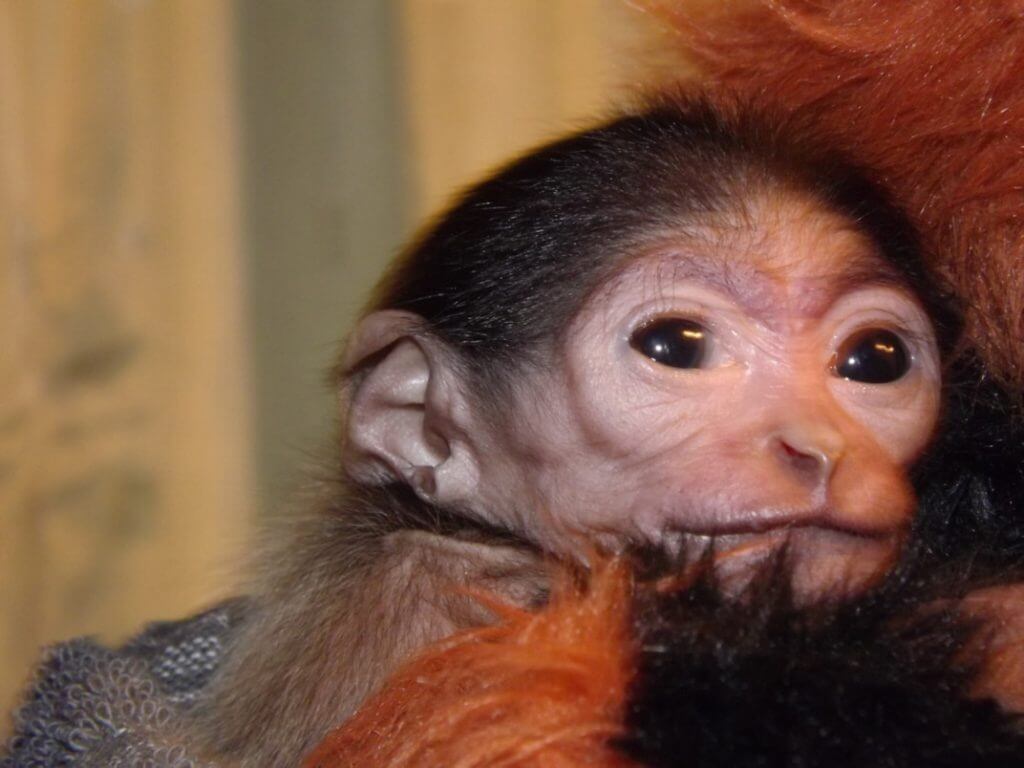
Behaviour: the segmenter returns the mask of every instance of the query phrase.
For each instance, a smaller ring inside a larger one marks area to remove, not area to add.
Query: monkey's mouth
[[[686,574],[687,569],[711,567],[726,593],[742,594],[751,579],[770,562],[775,561],[788,572],[794,595],[799,602],[810,602],[825,596],[829,598],[844,598],[860,592],[879,581],[889,570],[901,551],[905,538],[903,530],[886,532],[851,530],[803,521],[768,526],[732,527],[711,532],[677,531],[667,536],[663,544],[668,561],[676,564],[669,570]]]
[[[818,505],[805,508],[767,507],[729,512],[715,511],[688,520],[683,524],[670,524],[665,527],[665,531],[678,533],[688,537],[702,537],[706,540],[714,539],[721,540],[744,537],[748,539],[766,536],[784,536],[805,529],[817,529],[864,539],[887,540],[905,535],[905,527],[895,527],[889,522],[861,518],[829,505]]]
[[[800,522],[753,529],[730,528],[708,533],[678,530],[666,536],[666,543],[672,542],[672,549],[689,555],[709,553],[716,556],[739,556],[773,552],[781,548],[798,547],[800,541],[811,536],[842,540],[848,539],[869,544],[873,542],[888,543],[901,540],[903,536],[895,532],[890,533],[853,531],[845,529]]]

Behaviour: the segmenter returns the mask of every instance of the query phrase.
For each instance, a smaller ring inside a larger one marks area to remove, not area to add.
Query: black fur
[[[916,467],[914,480],[920,503],[916,522],[918,539],[926,542],[937,562],[945,562],[973,553],[975,571],[985,567],[996,578],[1007,568],[1012,568],[1024,558],[1024,416],[1016,412],[1014,403],[1021,401],[996,386],[977,363],[968,360],[962,362],[947,374],[946,413],[940,426],[938,442]]]
[[[793,604],[783,557],[764,571],[741,600],[722,598],[711,574],[683,593],[667,595],[640,593],[636,620],[641,649],[627,716],[630,732],[620,745],[626,753],[652,768],[728,766],[732,768],[946,768],[1024,766],[1024,738],[1019,717],[1001,712],[994,703],[968,698],[984,644],[966,645],[982,628],[947,607],[975,588],[1024,582],[1024,426],[1013,408],[1014,398],[991,383],[976,364],[962,363],[949,373],[948,401],[940,438],[914,473],[920,504],[911,539],[900,563],[880,586],[846,603],[799,608]],[[673,565],[646,555],[646,565],[656,571]]]
[[[682,593],[663,595],[646,591],[638,600],[636,620],[641,649],[627,710],[628,735],[617,744],[628,756],[651,768],[949,768],[1024,766],[1024,736],[1018,718],[1002,712],[993,702],[968,698],[978,656],[964,649],[978,627],[952,609],[938,609],[936,599],[944,595],[959,596],[974,583],[970,559],[938,572],[925,565],[930,558],[916,549],[880,588],[846,603],[799,608],[792,604],[785,565],[774,563],[741,600],[723,598],[709,576]]]

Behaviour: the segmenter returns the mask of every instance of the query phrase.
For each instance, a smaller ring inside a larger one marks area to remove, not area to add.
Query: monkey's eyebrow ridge
[[[660,253],[635,268],[628,268],[610,282],[609,289],[635,279],[646,283],[653,276],[659,292],[667,290],[677,282],[694,281],[704,285],[734,301],[750,315],[768,315],[779,308],[780,270],[765,268],[742,256],[728,257],[720,254],[696,253],[674,248]],[[786,300],[789,308],[808,316],[820,316],[841,296],[856,290],[872,286],[891,287],[908,291],[908,284],[896,267],[874,252],[850,253],[835,270],[824,270],[818,275],[809,275],[803,283],[803,289],[796,297],[796,307],[792,295]]]

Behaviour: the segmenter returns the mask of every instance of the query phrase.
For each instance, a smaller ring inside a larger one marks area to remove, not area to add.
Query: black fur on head
[[[758,112],[718,96],[713,100],[697,95],[663,96],[639,110],[547,146],[509,165],[471,189],[401,257],[380,287],[371,309],[404,309],[421,316],[427,328],[455,348],[484,383],[502,384],[512,364],[522,364],[538,346],[558,339],[587,296],[631,256],[643,241],[698,229],[713,214],[745,214],[747,202],[760,190],[782,188],[820,201],[825,208],[855,221],[920,296],[938,326],[957,325],[947,301],[933,290],[921,264],[915,233],[901,212],[853,166],[822,145],[818,132],[787,117]],[[957,331],[941,332],[940,339],[955,339]]]
[[[627,700],[627,734],[616,745],[641,765],[659,768],[947,768],[1019,766],[1024,764],[1024,735],[1019,718],[1002,712],[995,703],[968,697],[984,647],[968,643],[981,627],[941,600],[961,597],[977,580],[969,558],[936,570],[916,546],[881,586],[848,602],[797,607],[791,598],[783,555],[757,576],[741,599],[723,596],[712,576],[705,576],[687,590],[666,594],[644,589],[637,598],[636,622],[639,650],[637,673]]]

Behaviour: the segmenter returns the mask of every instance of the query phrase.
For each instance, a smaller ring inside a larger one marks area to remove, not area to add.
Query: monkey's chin
[[[794,601],[802,605],[843,600],[861,593],[879,582],[893,566],[902,547],[903,535],[865,536],[825,527],[802,526],[779,528],[763,532],[714,536],[706,535],[684,535],[682,556],[688,562],[708,557],[723,594],[741,596],[747,593],[752,579],[764,574],[766,565],[775,562],[788,573]]]

